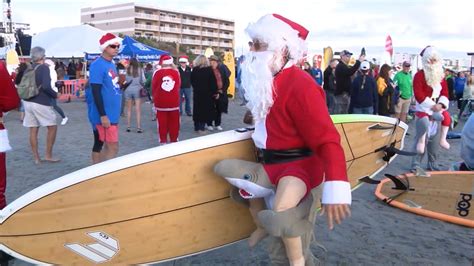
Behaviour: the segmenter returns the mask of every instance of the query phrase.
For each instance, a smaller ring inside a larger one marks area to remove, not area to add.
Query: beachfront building
[[[155,6],[151,6],[133,3],[127,3],[100,7],[87,7],[81,9],[81,23],[86,23],[103,30],[117,34],[141,36],[150,37],[162,42],[169,42],[182,44],[190,47],[190,51],[195,54],[203,54],[206,48],[212,47],[214,51],[234,51],[234,21],[215,17],[206,16],[171,10],[166,10]]]

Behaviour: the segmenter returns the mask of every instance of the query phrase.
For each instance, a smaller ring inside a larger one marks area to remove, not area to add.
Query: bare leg
[[[137,128],[141,129],[141,99],[139,98],[137,99],[135,99],[135,104],[136,116],[137,124]]]
[[[108,160],[114,158],[115,158],[118,153],[119,146],[118,142],[105,142],[104,145],[104,149],[102,153],[101,151],[101,155],[103,152],[102,159],[103,159],[102,161]]]
[[[426,143],[426,134],[428,133],[426,133],[422,135],[418,141],[416,147],[416,151],[417,149],[418,154],[424,154]]]
[[[127,99],[126,102],[127,109],[126,111],[127,123],[127,127],[130,127],[131,125],[131,113],[132,105],[132,101],[131,99]]]
[[[279,212],[295,207],[300,201],[304,196],[306,192],[306,184],[302,180],[292,176],[284,177],[279,181],[275,197],[275,202],[274,211]],[[290,238],[282,238],[284,243],[288,259],[289,259],[290,265],[304,265],[305,259],[303,254],[302,241],[301,237],[292,237]]]
[[[257,225],[257,229],[252,233],[248,240],[249,247],[253,247],[260,241],[268,235],[268,234],[265,230],[261,225],[259,221],[257,216],[258,212],[265,209],[265,203],[263,199],[261,198],[257,198],[259,199],[253,199],[249,200],[249,210],[256,225]]]
[[[439,143],[441,147],[445,149],[449,149],[450,148],[450,144],[448,143],[446,139],[449,128],[449,126],[441,126],[441,130],[440,141]]]
[[[401,113],[400,115],[400,119],[401,121],[406,123],[407,119],[407,113]]]
[[[55,142],[57,131],[57,126],[48,126],[47,129],[47,135],[46,150],[45,159],[49,161],[58,161],[58,159],[53,159],[53,146]]]
[[[39,127],[30,127],[30,143],[34,159],[35,164],[39,164],[40,162],[40,157],[38,151],[38,137]]]
[[[100,152],[92,152],[91,155],[92,160],[92,164],[96,164],[102,161],[101,160]]]

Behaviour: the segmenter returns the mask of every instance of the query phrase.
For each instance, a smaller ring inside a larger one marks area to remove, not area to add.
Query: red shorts
[[[99,134],[99,140],[103,142],[116,143],[117,143],[119,138],[118,135],[119,130],[118,125],[112,125],[110,126],[111,127],[105,128],[101,125],[96,125],[97,130]]]

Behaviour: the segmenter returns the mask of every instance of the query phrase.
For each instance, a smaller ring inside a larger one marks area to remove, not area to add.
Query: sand
[[[377,200],[374,194],[375,185],[364,185],[353,192],[352,216],[332,231],[328,231],[325,217],[319,217],[315,229],[318,241],[328,249],[327,253],[314,246],[313,251],[325,259],[327,265],[473,265],[474,249],[474,230],[459,226],[411,214],[389,206]],[[21,125],[18,112],[10,112],[5,119],[10,135],[10,142],[14,149],[7,154],[7,169],[8,173],[7,198],[9,203],[27,192],[51,180],[89,165],[92,142],[91,128],[87,121],[85,103],[81,101],[59,104],[70,118],[67,125],[59,126],[57,139],[54,149],[55,156],[61,158],[61,163],[44,163],[38,166],[34,164],[31,154],[28,137],[28,130]],[[198,255],[160,264],[164,265],[270,265],[264,241],[251,251],[247,247],[243,241],[226,247]],[[120,136],[120,156],[158,145],[156,133],[156,124],[150,120],[150,104],[142,104],[144,133],[125,132],[126,120],[122,118]],[[244,126],[242,119],[245,109],[236,101],[230,101],[228,114],[223,116],[222,126],[227,130]],[[460,140],[450,140],[451,149],[440,156],[439,162],[442,170],[447,170],[452,162],[460,161],[459,153],[460,147]],[[410,158],[399,156],[378,177],[384,173],[399,174],[409,171]],[[180,140],[197,137],[193,130],[192,118],[182,115],[182,122]],[[40,132],[40,154],[44,155],[46,129],[42,128]],[[408,132],[412,134],[406,138],[406,148],[411,147],[413,139],[413,121]],[[30,265],[16,259],[10,265]],[[455,130],[459,132],[462,127],[461,123]]]

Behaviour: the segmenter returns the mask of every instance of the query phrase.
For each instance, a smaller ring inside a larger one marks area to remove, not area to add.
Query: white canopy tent
[[[83,58],[85,52],[90,53],[100,53],[99,44],[99,40],[106,32],[91,26],[85,24],[83,25],[73,26],[53,28],[44,32],[39,33],[32,38],[32,47],[38,46],[43,47],[46,51],[46,57],[65,58],[69,58],[74,57],[79,58]]]

